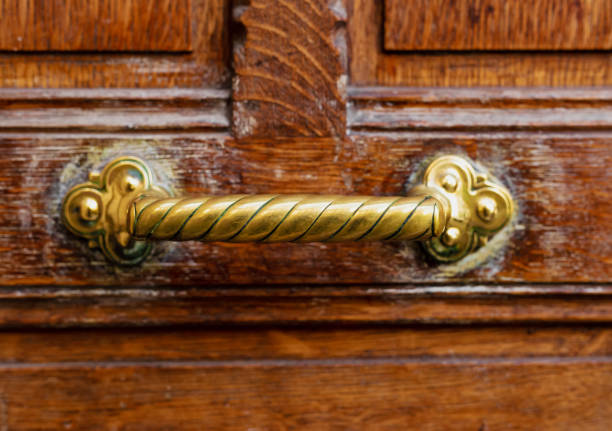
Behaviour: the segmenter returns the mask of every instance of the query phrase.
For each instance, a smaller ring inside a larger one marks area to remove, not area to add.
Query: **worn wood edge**
[[[590,356],[568,357],[544,356],[540,357],[488,357],[466,358],[372,358],[322,359],[268,359],[210,360],[172,361],[111,361],[107,362],[85,361],[37,363],[0,363],[0,372],[12,371],[45,370],[70,370],[79,369],[83,370],[112,369],[131,367],[158,369],[206,368],[229,367],[239,368],[244,367],[270,368],[285,367],[323,367],[371,365],[375,366],[396,365],[422,365],[445,366],[461,365],[468,366],[508,366],[541,365],[606,364],[612,364],[612,357],[606,356]]]
[[[59,289],[45,288],[3,289],[0,299],[0,327],[88,327],[194,325],[289,325],[322,324],[354,325],[365,324],[505,324],[526,322],[575,324],[612,322],[612,286],[564,286],[551,286],[549,292],[525,286],[514,286],[487,293],[460,288],[438,286],[438,292],[428,293],[422,289],[413,292],[409,289],[367,286],[355,287],[252,287],[238,288],[174,289],[170,288],[148,289],[111,288],[107,289]]]
[[[555,103],[566,102],[585,102],[589,103],[595,101],[612,103],[612,87],[578,87],[566,88],[544,87],[485,87],[463,88],[444,87],[358,86],[350,86],[347,90],[348,96],[351,101],[389,101],[421,103],[426,104],[440,102],[450,103],[467,102],[486,104],[490,104],[502,102],[533,102],[539,104],[547,101]]]
[[[1,287],[0,292],[0,300],[7,299],[65,299],[89,297],[108,297],[123,296],[127,298],[142,297],[179,297],[208,298],[221,296],[232,297],[288,297],[301,298],[324,297],[375,297],[387,295],[411,297],[466,297],[513,296],[536,297],[553,295],[560,296],[612,296],[612,284],[588,283],[567,284],[557,283],[515,284],[473,284],[469,285],[428,283],[415,284],[337,285],[332,284],[268,285],[205,286],[186,288],[175,288],[168,286],[141,288],[133,288],[121,286],[104,288],[84,285],[76,287],[46,286],[25,286]]]
[[[357,131],[464,130],[531,130],[535,131],[598,130],[609,130],[612,126],[612,87],[572,89],[530,88],[517,89],[505,88],[453,89],[390,87],[354,87],[349,90],[349,101],[347,109],[348,128]]]
[[[156,101],[167,101],[188,100],[192,101],[215,100],[226,100],[231,96],[228,89],[206,88],[0,88],[0,101],[30,101],[53,100],[71,100],[84,101],[93,100]]]
[[[131,88],[113,89],[37,89],[0,89],[0,130],[7,132],[35,133],[64,131],[73,132],[139,132],[173,130],[204,132],[221,132],[228,131],[230,126],[229,91],[220,89],[135,89]]]

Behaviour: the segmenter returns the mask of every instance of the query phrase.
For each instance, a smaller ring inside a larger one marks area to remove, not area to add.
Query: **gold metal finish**
[[[144,162],[134,157],[123,157],[110,162],[100,174],[95,172],[90,173],[88,182],[78,185],[70,190],[64,199],[61,213],[65,226],[75,234],[88,239],[90,248],[99,247],[111,261],[124,265],[138,264],[151,252],[151,243],[139,241],[133,241],[128,231],[128,210],[132,207],[133,201],[145,192],[161,197],[169,196],[168,192],[157,186],[153,185],[151,172]]]
[[[423,241],[427,250],[438,260],[451,261],[459,259],[485,242],[487,238],[506,224],[512,215],[512,200],[507,190],[475,170],[471,163],[457,156],[443,156],[433,161],[426,170],[422,183],[406,197],[341,196],[327,195],[235,195],[223,196],[171,197],[169,191],[154,185],[151,171],[143,161],[134,157],[122,157],[108,164],[101,174],[90,174],[90,181],[72,188],[64,199],[62,214],[65,225],[74,233],[90,240],[90,246],[99,246],[107,257],[117,263],[126,265],[139,263],[149,254],[153,240],[221,242],[292,242],[397,241],[402,240]]]
[[[443,203],[433,196],[424,194],[408,197],[377,197],[361,196],[351,197],[327,195],[233,195],[220,197],[206,196],[195,198],[180,198],[160,199],[144,197],[136,201],[130,211],[128,224],[135,239],[148,240],[195,240],[209,242],[322,242],[400,240],[423,240],[442,233],[446,220]]]
[[[437,191],[442,198],[447,200],[449,204],[450,214],[443,234],[424,243],[426,249],[437,261],[450,262],[458,260],[485,244],[492,235],[504,227],[510,220],[514,211],[512,198],[508,190],[499,183],[488,177],[486,173],[478,171],[474,165],[466,159],[456,156],[445,156],[435,159],[427,168],[423,177],[423,185],[430,190]]]

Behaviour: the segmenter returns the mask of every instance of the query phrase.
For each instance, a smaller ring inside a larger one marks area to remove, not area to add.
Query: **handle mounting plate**
[[[429,188],[435,189],[438,193],[449,201],[450,215],[444,232],[441,236],[432,238],[424,243],[426,249],[430,255],[440,262],[454,262],[464,257],[487,243],[488,239],[507,224],[510,220],[514,211],[513,200],[508,190],[497,181],[484,172],[477,168],[474,164],[459,156],[450,155],[438,157],[427,168],[423,177],[423,185]]]
[[[150,253],[152,245],[145,241],[136,241],[132,240],[127,227],[128,211],[133,200],[144,193],[165,197],[171,194],[161,187],[153,184],[153,175],[146,163],[135,157],[121,157],[107,164],[101,173],[91,172],[88,181],[72,188],[64,199],[61,212],[64,225],[73,233],[88,240],[91,248],[99,247],[107,258],[120,265],[135,265],[141,263]]]

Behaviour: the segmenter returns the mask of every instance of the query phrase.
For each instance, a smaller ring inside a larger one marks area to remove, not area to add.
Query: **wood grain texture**
[[[357,429],[380,430],[466,429],[527,430],[607,430],[612,417],[609,394],[612,389],[612,364],[605,358],[581,358],[551,361],[534,358],[510,360],[365,360],[281,361],[173,362],[28,364],[0,365],[1,425],[10,430],[100,429],[151,430],[166,429],[201,430],[204,423],[207,430],[242,430],[252,427],[267,429],[336,430]]]
[[[539,86],[562,87],[599,86],[612,85],[612,57],[609,52],[540,52],[536,53],[516,52],[498,52],[480,53],[476,52],[456,53],[451,52],[431,53],[388,52],[383,49],[383,18],[384,2],[376,0],[355,0],[348,3],[348,15],[347,26],[349,37],[350,81],[352,85],[380,86],[472,87],[489,86],[520,87]],[[522,2],[506,2],[506,4],[517,4]]]
[[[612,248],[610,95],[606,88],[584,89],[585,85],[610,85],[610,53],[421,55],[392,55],[382,50],[382,2],[375,0],[239,0],[232,2],[237,25],[230,26],[228,0],[192,0],[193,52],[176,54],[111,53],[101,54],[0,54],[0,87],[16,87],[0,91],[0,357],[0,430],[82,429],[281,430],[435,430],[607,430],[612,421],[611,394]],[[405,193],[431,156],[450,153],[470,156],[497,175],[517,198],[518,212],[512,225],[470,262],[440,266],[428,260],[417,245],[395,244],[157,244],[153,257],[137,268],[114,267],[63,228],[58,218],[61,200],[68,188],[117,155],[136,155],[151,163],[164,182],[184,194],[285,192],[392,195]],[[352,89],[347,132],[346,85],[348,56],[355,85],[465,86],[542,85],[584,88],[559,92],[543,89],[513,93],[507,89]],[[225,91],[230,85],[230,27],[233,39],[235,69],[233,119],[230,125]],[[352,21],[350,53],[345,35],[346,4]],[[226,136],[227,127],[241,138]]]
[[[266,140],[199,139],[191,138],[152,141],[75,138],[71,139],[5,138],[0,143],[6,151],[0,166],[0,192],[4,197],[0,214],[0,277],[2,285],[58,285],[199,286],[204,284],[403,283],[459,282],[464,283],[609,283],[611,279],[611,190],[610,171],[612,138],[605,133],[591,137],[569,132],[557,135],[504,133],[460,135],[453,132],[453,136],[421,136],[402,132],[389,136],[356,136],[346,140],[324,139],[276,140],[273,146]],[[88,250],[86,244],[64,230],[59,220],[60,201],[69,186],[82,181],[88,170],[122,154],[135,154],[154,164],[183,194],[280,193],[314,193],[392,195],[405,193],[414,177],[430,157],[441,154],[464,154],[488,168],[509,187],[517,202],[518,212],[514,225],[498,237],[482,253],[465,262],[452,265],[436,265],[428,260],[417,245],[397,243],[345,244],[159,244],[154,255],[140,267],[125,269],[111,267],[99,252]]]
[[[192,32],[191,52],[157,53],[132,53],[122,52],[79,53],[75,52],[25,53],[6,52],[0,53],[0,88],[154,88],[181,87],[212,87],[216,88],[229,87],[229,6],[227,0],[189,0],[192,4],[190,17]],[[153,2],[141,0],[129,2],[110,0],[101,0],[97,2],[78,1],[84,4],[114,4],[118,5],[145,4],[149,7]],[[154,14],[165,25],[166,16],[155,6]],[[184,0],[179,2],[165,1],[154,4],[169,4],[170,9],[180,6]],[[63,4],[57,1],[29,0],[42,3],[48,7],[52,4]],[[15,20],[20,18],[3,16],[2,19]],[[125,38],[132,37],[126,29]],[[15,0],[3,0],[7,3]]]
[[[205,89],[0,89],[0,129],[7,131],[85,131],[142,133],[149,131],[215,131],[221,132],[229,130],[229,92],[225,90]]]
[[[139,287],[129,288],[95,288],[88,286],[80,288],[51,287],[43,288],[3,288],[0,292],[0,325],[4,328],[49,327],[146,327],[176,325],[198,325],[235,327],[240,324],[255,328],[264,325],[387,325],[415,324],[420,325],[453,324],[579,324],[610,323],[612,314],[612,285],[550,285],[470,286],[446,285],[425,287],[412,285],[353,286],[345,284],[337,286],[299,286],[231,287],[213,286],[182,289],[175,287],[148,289]]]
[[[441,0],[385,0],[384,47],[389,50],[423,51],[432,50],[457,51],[494,50],[498,51],[527,50],[607,50],[612,48],[612,4],[606,0],[539,0],[528,2],[497,0],[463,0],[452,2]]]
[[[266,429],[439,429],[477,429],[483,425],[497,429],[529,429],[536,422],[538,429],[604,429],[612,413],[605,398],[612,385],[609,357],[612,350],[611,328],[599,326],[507,326],[353,327],[339,326],[281,328],[277,327],[175,328],[0,331],[0,424],[8,429],[156,429],[201,429],[204,422],[209,430],[244,429],[253,426]]]
[[[37,363],[145,361],[214,361],[279,359],[283,360],[340,359],[387,359],[435,357],[444,359],[507,357],[600,357],[612,355],[612,328],[599,326],[578,327],[496,326],[471,328],[466,326],[452,327],[348,327],[327,326],[315,328],[301,328],[259,327],[195,328],[129,328],[70,330],[25,330],[0,332],[0,363]]]
[[[344,24],[346,14],[342,0],[330,5],[326,0],[251,0],[247,7],[237,7],[234,12],[241,27],[240,33],[234,35],[234,62],[235,76],[233,82],[233,132],[238,137],[343,136],[345,127],[346,47]]]
[[[0,50],[7,51],[185,51],[191,50],[191,0],[158,0],[154,3],[146,0],[134,0],[127,2],[119,0],[61,0],[57,1],[35,0],[0,0]]]

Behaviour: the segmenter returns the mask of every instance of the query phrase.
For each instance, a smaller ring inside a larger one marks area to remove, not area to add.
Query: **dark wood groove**
[[[0,326],[5,328],[18,327],[102,327],[109,326],[234,325],[269,324],[284,325],[329,324],[356,325],[366,324],[423,325],[455,324],[546,323],[612,323],[612,289],[608,286],[568,287],[566,293],[558,293],[564,286],[554,286],[550,292],[543,289],[535,295],[536,288],[505,294],[492,288],[489,293],[484,286],[478,291],[466,291],[450,286],[442,288],[437,293],[427,294],[428,288],[414,289],[388,286],[384,288],[366,286],[310,287],[298,286],[284,287],[193,289],[77,289],[15,289],[3,292],[0,304]],[[504,290],[527,289],[524,285]]]

